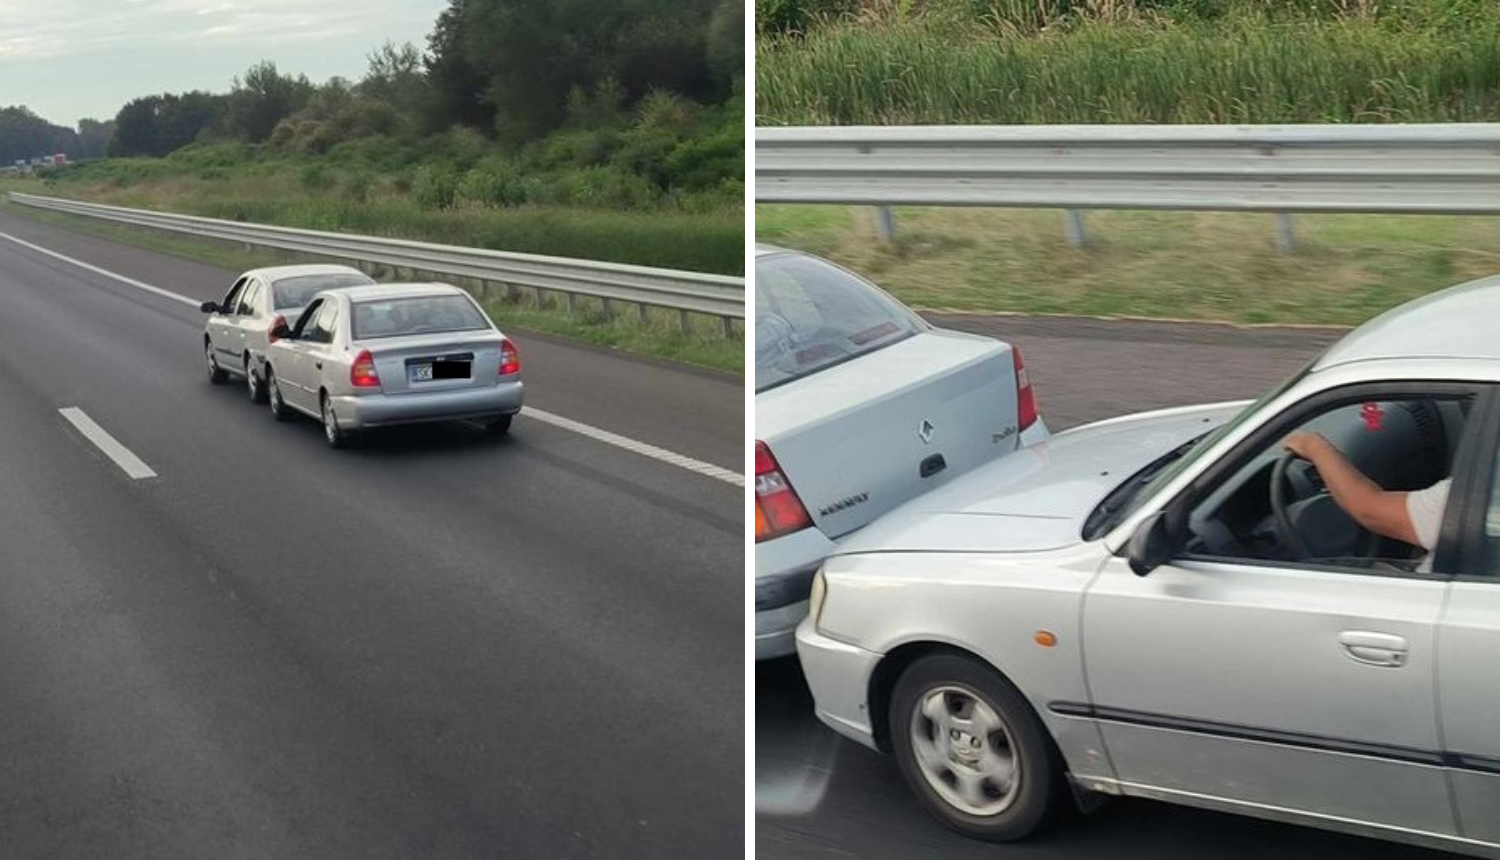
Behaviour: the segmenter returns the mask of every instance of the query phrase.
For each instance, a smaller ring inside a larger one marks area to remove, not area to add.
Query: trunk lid
[[[921,333],[879,350],[756,395],[756,438],[766,443],[819,529],[832,540],[861,527],[915,495],[942,485],[987,461],[1015,450],[1021,437],[1016,422],[1016,383],[1011,347],[993,339],[940,330]],[[942,469],[925,475],[940,460]]]
[[[493,386],[499,382],[502,336],[492,331],[477,331],[428,334],[351,341],[350,352],[356,356],[361,350],[369,350],[374,360],[384,394],[399,394]],[[443,378],[437,363],[445,362],[451,371],[461,370],[464,361],[468,361],[467,374],[456,378]]]

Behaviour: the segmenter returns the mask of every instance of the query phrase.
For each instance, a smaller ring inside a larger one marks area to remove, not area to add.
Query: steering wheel
[[[1289,509],[1295,502],[1316,496],[1320,491],[1307,475],[1307,469],[1314,468],[1290,451],[1284,451],[1273,466],[1270,482],[1270,504],[1280,535],[1293,552],[1295,559],[1300,560],[1316,555],[1291,519]],[[1358,535],[1363,535],[1364,555],[1373,559],[1379,551],[1380,536],[1364,528],[1339,510],[1340,520],[1346,520],[1357,530],[1355,540],[1350,543],[1358,543]],[[1289,502],[1287,498],[1288,485],[1295,491],[1296,499]],[[1297,469],[1292,468],[1300,461],[1303,468]],[[1324,516],[1322,523],[1327,526],[1327,520]]]
[[[1296,559],[1311,557],[1312,553],[1304,538],[1292,522],[1289,513],[1286,489],[1295,474],[1300,483],[1306,483],[1306,477],[1290,471],[1292,464],[1301,458],[1291,451],[1284,451],[1273,466],[1270,481],[1270,506],[1280,534],[1292,550]]]

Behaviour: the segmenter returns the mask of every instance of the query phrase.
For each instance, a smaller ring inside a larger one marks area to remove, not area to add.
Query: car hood
[[[1057,549],[1080,542],[1083,522],[1111,490],[1163,454],[1236,416],[1250,401],[1238,401],[1141,413],[1082,426],[996,460],[900,506],[842,542],[834,555],[879,552],[1019,552]]]

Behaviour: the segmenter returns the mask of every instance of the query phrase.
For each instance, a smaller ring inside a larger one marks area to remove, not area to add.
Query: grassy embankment
[[[162,159],[112,159],[71,167],[45,180],[15,179],[0,182],[0,192],[12,190],[205,216],[516,251],[732,274],[743,272],[743,215],[733,202],[703,199],[637,212],[570,204],[498,207],[464,199],[456,190],[464,175],[456,173],[441,205],[430,205],[432,174],[402,168],[382,175],[377,164],[349,163],[336,152],[326,156],[274,156],[236,145],[189,148]],[[693,316],[689,332],[680,331],[677,313],[652,310],[643,324],[632,307],[619,307],[607,315],[602,303],[581,297],[570,315],[559,297],[549,294],[540,307],[531,291],[518,291],[507,301],[490,300],[491,310],[502,327],[533,330],[735,373],[743,373],[744,338],[723,338],[720,320]],[[292,255],[144,230],[3,204],[6,211],[231,269],[295,261]]]
[[[759,124],[1253,123],[1494,121],[1500,118],[1500,4],[1402,0],[1377,5],[1353,0],[1062,2],[760,0],[781,13],[784,32],[763,31],[757,45],[757,112]],[[1500,222],[1479,218],[1368,216],[1297,217],[1297,252],[1277,252],[1271,216],[1174,213],[1089,213],[1090,248],[1069,249],[1056,212],[936,209],[898,209],[896,241],[880,246],[868,213],[838,208],[757,206],[757,238],[819,251],[872,275],[903,298],[919,306],[968,310],[1219,319],[1239,322],[1354,323],[1413,296],[1468,278],[1500,271]]]

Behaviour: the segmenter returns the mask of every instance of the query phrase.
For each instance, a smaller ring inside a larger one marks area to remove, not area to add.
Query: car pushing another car
[[[357,434],[379,427],[428,422],[468,420],[478,423],[494,434],[504,434],[523,405],[523,387],[519,351],[465,291],[447,284],[386,284],[325,290],[312,298],[295,327],[280,324],[266,353],[265,376],[270,410],[279,421],[300,412],[322,421],[327,442],[336,448],[349,444]]]
[[[761,245],[756,252],[755,638],[757,660],[793,654],[795,626],[805,615],[814,570],[839,541],[902,502],[1000,456],[1010,454],[1048,436],[1018,348],[994,339],[935,328],[876,286],[827,261],[802,253]]]
[[[979,838],[1012,841],[1033,832],[1070,796],[1132,795],[1500,858],[1500,552],[1500,338],[1500,277],[1445,290],[1388,312],[1356,329],[1259,402],[1194,406],[1119,418],[1081,427],[979,469],[895,510],[839,547],[814,580],[809,616],[798,629],[798,650],[820,719],[849,738],[890,753],[919,801],[950,827]],[[1294,452],[1318,436],[1339,455],[1317,455],[1325,467],[1345,461],[1385,492],[1420,494],[1451,479],[1436,529],[1413,544],[1363,527],[1330,493],[1324,476]]]
[[[343,265],[317,264],[263,268],[249,271],[237,278],[221,302],[204,302],[200,309],[209,316],[205,326],[203,344],[209,379],[216,384],[225,382],[232,373],[244,379],[252,402],[265,402],[263,364],[266,350],[274,336],[273,331],[279,323],[295,324],[311,297],[322,290],[347,286],[375,284],[373,280],[358,270]]]

